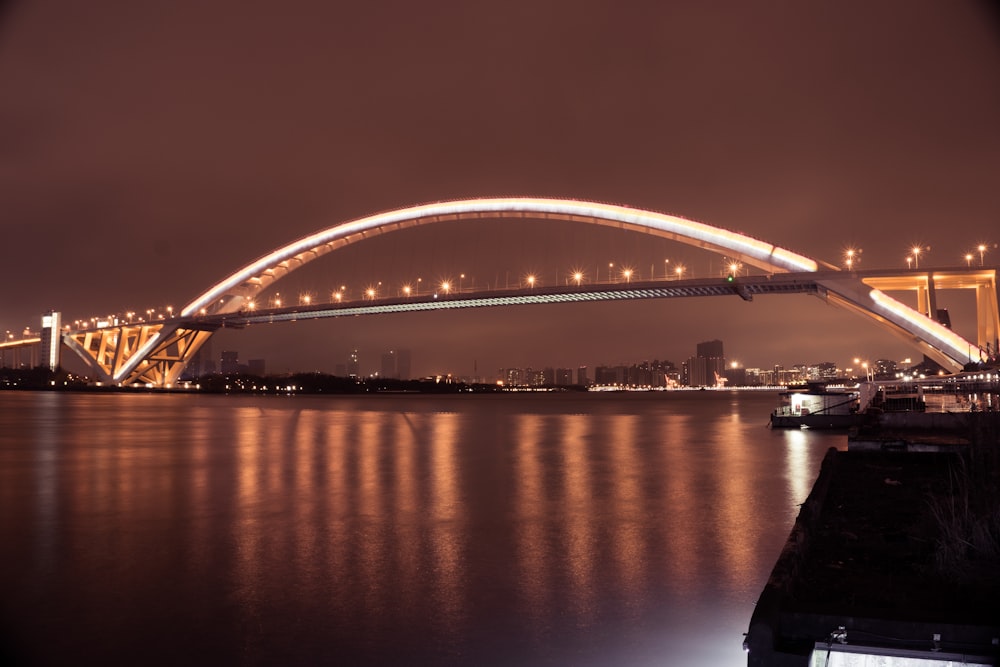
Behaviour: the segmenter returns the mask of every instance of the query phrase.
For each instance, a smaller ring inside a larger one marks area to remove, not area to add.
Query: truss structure
[[[130,324],[73,332],[65,335],[63,339],[69,348],[78,354],[98,376],[99,382],[115,385],[147,384],[158,387],[169,387],[177,383],[191,357],[212,336],[213,330],[207,329],[189,328],[178,324],[157,323],[153,324]]]

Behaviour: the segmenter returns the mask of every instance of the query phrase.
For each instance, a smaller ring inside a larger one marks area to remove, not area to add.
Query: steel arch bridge
[[[155,323],[129,324],[63,334],[64,342],[79,355],[102,382],[114,384],[143,383],[166,387],[176,383],[189,359],[219,327],[222,315],[241,313],[269,285],[311,261],[347,245],[403,229],[442,222],[513,218],[566,221],[606,226],[664,238],[721,254],[772,274],[815,274],[813,293],[827,301],[869,317],[952,370],[960,370],[975,348],[998,337],[996,271],[986,272],[969,285],[976,288],[979,317],[979,343],[973,344],[934,320],[933,297],[935,280],[929,275],[924,284],[905,282],[904,289],[916,288],[922,296],[919,311],[906,306],[853,273],[745,235],[673,215],[618,205],[566,199],[518,198],[471,199],[425,204],[371,215],[331,226],[295,241],[257,259],[212,286],[182,309],[179,317]],[[897,289],[901,286],[885,282],[886,288]],[[517,301],[492,303],[503,306]]]

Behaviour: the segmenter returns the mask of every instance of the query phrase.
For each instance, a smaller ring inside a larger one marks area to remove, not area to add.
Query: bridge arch
[[[210,337],[211,331],[189,323],[204,314],[236,313],[272,283],[309,262],[346,245],[402,229],[440,222],[515,218],[566,221],[600,225],[657,236],[727,256],[770,273],[800,272],[813,274],[819,296],[830,303],[864,315],[917,347],[950,370],[960,370],[975,346],[940,323],[864,284],[857,276],[836,267],[752,237],[676,216],[618,205],[566,199],[516,197],[512,198],[481,198],[432,203],[394,210],[343,222],[301,238],[255,260],[214,285],[182,309],[181,318],[165,328],[160,325],[142,326],[133,331],[123,328],[112,335],[85,333],[69,343],[82,357],[91,359],[99,376],[115,383],[147,382],[167,386],[176,381],[191,355]]]
[[[425,204],[381,213],[338,224],[297,240],[262,257],[240,269],[213,286],[182,309],[182,315],[188,316],[203,312],[211,314],[237,311],[273,282],[311,261],[338,248],[382,234],[407,228],[439,222],[510,218],[547,219],[594,224],[654,235],[722,254],[769,272],[814,271],[820,268],[835,268],[802,255],[748,236],[673,215],[618,205],[566,199],[516,197],[512,198],[482,198]]]

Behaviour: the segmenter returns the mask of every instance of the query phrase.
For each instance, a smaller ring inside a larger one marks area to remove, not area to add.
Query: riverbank
[[[936,438],[935,451],[910,451],[868,447],[827,453],[818,477],[760,597],[747,634],[748,665],[807,665],[815,651],[943,660],[949,654],[961,655],[966,664],[998,664],[1000,657],[1000,525],[1000,413],[966,413],[960,429],[950,432],[908,430],[906,437],[911,444]],[[911,664],[945,664],[931,661]]]

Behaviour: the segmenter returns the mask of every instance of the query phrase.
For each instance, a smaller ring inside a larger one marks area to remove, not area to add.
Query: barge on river
[[[777,428],[845,429],[862,424],[865,415],[860,411],[861,395],[858,389],[840,389],[814,386],[807,389],[793,390],[779,393],[780,405],[770,414],[770,427]]]
[[[846,429],[864,425],[872,413],[934,412],[941,413],[985,412],[1000,411],[1000,369],[987,370],[913,379],[906,378],[887,382],[878,380],[859,383],[854,387],[832,387],[821,385],[811,385],[807,388],[781,392],[779,407],[770,415],[770,426],[774,428],[799,428]]]

